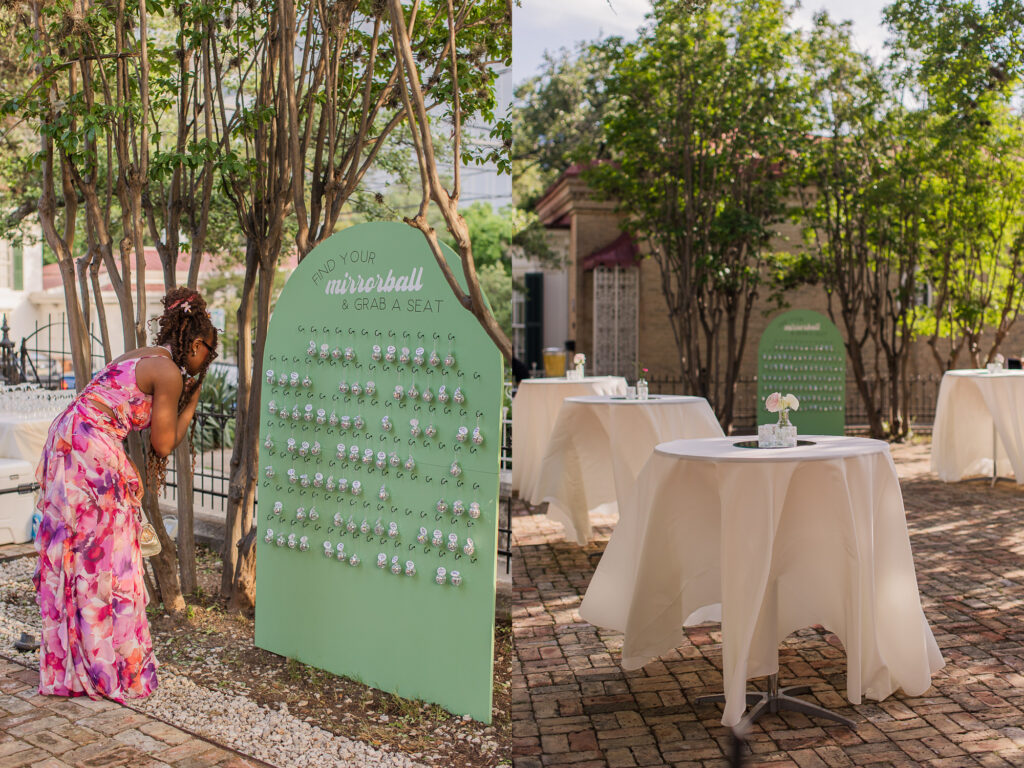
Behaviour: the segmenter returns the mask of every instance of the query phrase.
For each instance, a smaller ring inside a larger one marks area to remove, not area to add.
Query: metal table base
[[[998,456],[998,437],[995,425],[993,420],[992,437],[992,446],[993,462],[991,483],[991,487],[994,487],[998,478],[997,468]]]
[[[768,688],[766,692],[752,691],[746,692],[746,702],[748,707],[753,707],[734,730],[743,734],[749,726],[766,713],[776,713],[781,710],[787,710],[834,721],[852,729],[855,725],[852,721],[817,705],[794,697],[799,694],[804,694],[810,691],[810,686],[792,686],[784,688],[779,687],[777,674],[768,675]],[[724,693],[697,697],[696,703],[725,703]]]

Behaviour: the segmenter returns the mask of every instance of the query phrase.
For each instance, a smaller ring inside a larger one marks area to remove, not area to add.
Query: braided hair
[[[192,342],[197,338],[213,337],[213,347],[217,344],[218,333],[209,316],[206,302],[199,292],[186,287],[178,287],[168,292],[163,298],[164,312],[156,320],[158,327],[155,343],[160,346],[169,345],[172,359],[182,372],[183,386],[178,405],[178,414],[183,411],[197,389],[201,387],[213,355],[207,355],[199,373],[193,378],[186,373],[186,363]],[[147,451],[147,480],[154,495],[163,487],[166,476],[168,458],[157,455],[150,444]],[[193,438],[196,423],[193,419],[189,436],[194,462],[195,456]]]

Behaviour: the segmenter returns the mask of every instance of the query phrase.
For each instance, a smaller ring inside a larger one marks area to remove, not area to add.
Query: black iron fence
[[[908,383],[910,396],[906,406],[913,431],[930,431],[933,423],[941,377],[938,373],[912,377]],[[739,433],[752,433],[756,432],[757,406],[757,377],[737,380],[734,412],[733,431]],[[846,430],[852,432],[867,430],[870,419],[854,378],[848,378],[846,382]],[[882,413],[887,413],[891,398],[891,382],[887,379],[872,377],[865,382]],[[690,394],[687,384],[680,378],[652,378],[649,382],[650,392],[661,394]]]
[[[31,333],[23,338],[19,345],[10,339],[6,316],[0,328],[0,375],[6,383],[32,382],[48,389],[75,388],[75,381],[71,366],[71,350],[66,315],[49,316],[45,323],[36,323]],[[234,404],[227,408],[200,402],[196,410],[193,433],[196,452],[193,483],[196,506],[223,512],[226,505],[235,419]],[[169,462],[164,499],[173,502],[177,497],[177,470],[173,456]],[[90,335],[92,373],[106,365],[101,340]]]
[[[10,339],[6,316],[0,326],[0,383],[32,382],[49,389],[74,388],[75,384],[71,366],[70,340],[65,314],[55,317],[51,316],[44,324],[36,323],[32,332],[17,344]],[[193,498],[198,509],[225,513],[229,489],[231,456],[235,433],[235,404],[229,406],[200,402],[197,407],[192,431],[195,454],[193,469]],[[500,469],[506,473],[511,470],[511,383],[505,384],[501,415],[502,443],[500,454]],[[504,558],[506,573],[510,568],[511,548],[511,527],[510,510],[506,504],[499,504],[499,557]],[[173,455],[169,460],[165,486],[161,499],[169,503],[176,503],[178,490],[178,469]],[[97,337],[90,336],[92,371],[97,371],[105,365],[102,343]]]
[[[75,382],[71,364],[72,354],[66,317],[63,313],[57,316],[50,315],[45,323],[35,322],[33,330],[17,344],[10,338],[6,315],[0,328],[0,375],[5,383],[13,384],[31,382],[48,389],[58,389],[75,388]],[[90,333],[90,360],[93,373],[103,367],[105,359],[101,340]]]

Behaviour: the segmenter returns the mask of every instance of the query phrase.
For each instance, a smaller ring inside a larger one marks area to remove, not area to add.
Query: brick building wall
[[[622,234],[619,225],[621,219],[608,203],[596,204],[584,198],[585,190],[575,178],[573,201],[562,210],[571,220],[568,267],[571,271],[569,281],[575,288],[570,306],[570,325],[574,325],[577,350],[591,356],[593,344],[593,274],[575,268],[586,256],[607,246]],[[638,346],[640,366],[648,368],[652,377],[677,379],[681,377],[680,358],[663,293],[661,272],[654,259],[642,258],[640,262]],[[758,343],[763,332],[775,316],[789,309],[813,309],[828,317],[827,295],[819,285],[805,285],[788,291],[784,296],[785,305],[781,310],[769,299],[767,290],[759,297],[751,316],[741,370],[741,379],[756,376]],[[914,343],[911,360],[911,375],[928,377],[941,375],[924,338],[918,338]],[[772,243],[773,250],[793,252],[805,247],[800,225],[787,221],[779,227],[779,234]],[[1005,356],[1024,355],[1024,319],[1016,324],[1000,348]],[[970,367],[970,358],[962,354],[957,367]],[[867,354],[868,369],[873,375],[875,366],[873,354]],[[838,325],[841,335],[847,337],[841,321]]]

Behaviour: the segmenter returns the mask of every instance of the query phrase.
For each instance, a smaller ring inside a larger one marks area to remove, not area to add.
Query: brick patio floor
[[[38,671],[0,660],[0,768],[112,768],[116,766],[131,768],[252,768],[266,764],[239,757],[233,753],[152,718],[106,700],[92,701],[86,698],[43,697],[37,694]]]
[[[845,698],[845,654],[837,638],[818,626],[793,634],[780,647],[780,682],[811,685],[814,700],[858,723],[854,730],[787,712],[763,717],[751,730],[746,765],[809,768],[846,766],[956,768],[1024,766],[1024,490],[1005,480],[991,488],[983,479],[947,486],[928,474],[928,445],[895,447],[894,454],[900,474],[923,606],[947,663],[924,696],[911,698],[899,692],[884,701],[852,706]],[[627,673],[619,667],[622,635],[597,628],[579,619],[578,606],[612,530],[612,519],[597,519],[596,540],[584,549],[561,541],[561,527],[520,503],[514,510],[514,577],[513,760],[515,768],[669,766],[691,768],[725,766],[730,734],[720,723],[720,705],[693,706],[697,695],[721,692],[720,626],[708,624],[687,630],[687,643],[641,670]]]

